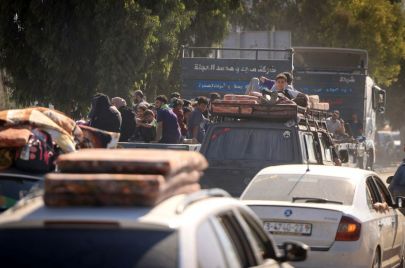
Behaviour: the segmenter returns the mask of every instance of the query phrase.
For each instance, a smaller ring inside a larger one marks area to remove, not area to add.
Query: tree
[[[328,0],[324,1],[310,0],[265,0],[255,1],[243,24],[248,30],[250,26],[253,30],[291,30],[293,38],[292,42],[294,46],[323,46],[366,49],[369,54],[369,65],[370,73],[378,83],[388,86],[397,79],[400,69],[399,60],[405,57],[405,16],[400,4],[384,0],[370,0],[354,1]]]
[[[103,92],[111,96],[128,96],[134,86],[146,89],[148,95],[154,95],[158,92],[169,92],[168,87],[179,88],[180,80],[176,66],[179,66],[181,45],[210,45],[221,40],[227,31],[232,11],[240,6],[240,0],[210,0],[204,1],[182,0],[97,0],[91,1],[69,0],[65,1],[45,0],[4,0],[0,6],[0,67],[4,69],[7,75],[7,85],[11,88],[12,98],[22,105],[31,105],[35,100],[43,104],[52,103],[59,109],[67,111],[78,105],[83,109],[89,105],[91,96],[97,91]]]
[[[184,0],[175,7],[168,5],[168,1],[155,1],[145,0],[149,9],[160,18],[161,24],[161,29],[159,32],[159,38],[160,42],[155,45],[153,54],[150,59],[151,63],[144,71],[146,75],[144,82],[144,86],[149,89],[153,89],[152,96],[156,96],[157,93],[169,94],[171,92],[181,90],[181,46],[208,46],[219,45],[230,29],[232,20],[235,14],[241,11],[243,7],[240,0],[208,0],[204,1],[190,0]],[[171,30],[176,29],[176,34],[166,34]]]
[[[79,103],[82,107],[89,104],[91,96],[97,91],[103,91],[109,94],[119,94],[129,89],[136,78],[137,72],[144,63],[158,23],[158,18],[148,15],[148,11],[133,1],[82,1],[78,0],[62,1],[23,1],[5,0],[0,7],[0,64],[7,72],[9,79],[9,85],[13,90],[13,99],[22,104],[29,105],[35,100],[45,103],[52,103],[61,110],[68,111],[72,104]]]

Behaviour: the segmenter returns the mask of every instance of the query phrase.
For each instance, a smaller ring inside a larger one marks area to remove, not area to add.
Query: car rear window
[[[294,152],[293,140],[291,131],[287,129],[261,129],[239,128],[218,127],[214,130],[209,138],[209,145],[205,155],[211,160],[255,160],[281,162],[289,162],[293,161],[295,153]]]
[[[170,230],[128,229],[77,229],[53,228],[39,229],[0,229],[0,257],[1,263],[10,264],[14,267],[73,267],[77,268],[84,267],[118,267],[122,268],[147,267],[176,267],[178,262],[177,257],[177,232]]]
[[[325,176],[302,174],[283,174],[281,175],[269,174],[257,176],[246,189],[241,198],[244,200],[260,200],[283,201],[293,201],[293,198],[297,198],[296,202],[309,202],[310,198],[317,199],[324,199],[326,200],[340,202],[344,205],[350,205],[352,204],[355,191],[355,184],[348,179],[329,176]]]

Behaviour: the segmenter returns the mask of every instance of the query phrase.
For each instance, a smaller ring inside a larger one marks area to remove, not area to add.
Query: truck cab
[[[334,165],[334,146],[325,126],[326,113],[319,111],[307,111],[296,105],[258,105],[254,106],[251,114],[215,112],[215,104],[212,112],[216,117],[216,122],[210,126],[201,147],[201,153],[208,159],[209,167],[205,172],[200,182],[203,188],[211,188],[215,187],[224,189],[236,197],[240,195],[257,172],[266,166],[288,164],[311,164]]]
[[[363,137],[364,153],[349,149],[354,146],[341,145],[341,150],[343,155],[347,154],[353,159],[355,166],[366,169],[372,169],[375,158],[375,152],[376,116],[379,113],[383,113],[385,109],[385,90],[381,89],[368,74],[368,55],[366,50],[338,48],[304,47],[295,47],[293,51],[294,79],[294,87],[302,92],[310,95],[313,94],[319,95],[321,100],[329,103],[331,111],[339,109],[341,117],[350,129],[350,122],[353,114],[356,114],[362,126],[361,136]]]

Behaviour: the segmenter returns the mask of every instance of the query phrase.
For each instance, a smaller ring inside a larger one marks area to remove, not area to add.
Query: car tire
[[[377,248],[374,254],[373,262],[372,264],[372,268],[381,268],[381,256],[379,248]]]

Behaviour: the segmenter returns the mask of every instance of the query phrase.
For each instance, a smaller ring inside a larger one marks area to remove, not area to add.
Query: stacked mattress
[[[152,206],[174,195],[194,192],[200,190],[199,179],[203,171],[208,165],[206,160],[199,152],[141,149],[85,149],[73,153],[61,155],[56,162],[60,173],[50,173],[46,175],[44,200],[46,205],[53,207],[76,206]]]

